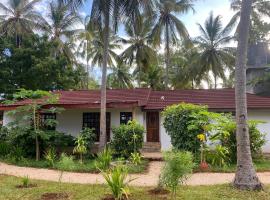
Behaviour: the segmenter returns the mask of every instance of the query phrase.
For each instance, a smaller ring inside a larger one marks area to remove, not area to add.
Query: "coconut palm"
[[[91,54],[89,53],[91,48],[93,38],[93,34],[94,34],[89,25],[90,17],[91,16],[86,16],[83,21],[84,28],[77,31],[79,32],[74,36],[75,40],[79,41],[77,52],[78,56],[79,56],[85,60],[86,60],[86,70],[87,74],[86,83],[86,87],[88,90],[89,82],[89,74],[90,68],[89,63],[91,58]]]
[[[237,132],[236,136],[237,142],[237,168],[234,181],[234,186],[240,189],[244,189],[253,190],[262,189],[262,185],[259,180],[256,174],[253,164],[251,155],[250,144],[250,139],[248,126],[247,121],[247,107],[246,84],[246,68],[247,52],[249,35],[250,19],[252,8],[252,0],[246,0],[242,2],[241,13],[239,28],[238,47],[237,51],[236,66],[235,76],[236,82],[235,80],[236,112]]]
[[[130,73],[129,74],[129,69],[125,64],[120,62],[118,65],[111,68],[112,72],[108,75],[107,80],[108,78],[108,83],[109,87],[114,88],[119,88],[124,89],[129,88],[133,88],[132,79],[132,77]]]
[[[225,79],[225,72],[226,68],[232,68],[234,64],[234,48],[226,47],[234,38],[234,37],[230,35],[231,31],[232,31],[231,26],[227,26],[223,28],[221,20],[221,16],[214,17],[211,11],[210,15],[205,22],[204,27],[202,25],[198,24],[201,35],[195,39],[196,44],[197,43],[200,50],[200,58],[199,63],[201,67],[200,73],[203,74],[210,71],[214,74],[214,87],[217,88],[217,78]]]
[[[109,51],[109,46],[110,30],[116,30],[121,18],[124,16],[128,19],[130,18],[134,18],[140,6],[147,7],[151,5],[152,0],[93,0],[92,6],[91,17],[92,24],[97,25],[104,31],[103,37],[103,41],[104,47],[102,68],[101,101],[100,124],[100,133],[99,150],[103,150],[106,144],[106,94],[107,72],[107,66]]]
[[[261,24],[263,23],[263,19],[264,17],[269,19],[270,17],[270,1],[268,0],[253,0],[252,4],[251,21],[251,25],[252,27],[257,24]],[[232,18],[229,24],[230,24],[233,26],[235,26],[239,21],[241,12],[241,8],[242,0],[231,0],[231,8],[236,12]],[[239,27],[237,29],[239,32]]]
[[[157,56],[156,52],[149,43],[149,35],[152,28],[152,20],[148,18],[141,15],[137,17],[135,22],[131,24],[127,23],[125,28],[127,35],[128,39],[123,39],[122,42],[128,46],[121,55],[122,60],[127,63],[128,63],[131,67],[134,62],[136,64],[136,68],[135,72],[139,73],[138,77],[139,77],[138,83],[140,88],[141,77],[140,75],[142,71],[144,72],[148,69],[150,65],[156,63],[157,61]]]
[[[192,2],[195,0],[160,0],[157,4],[157,8],[155,12],[155,16],[156,22],[152,31],[151,37],[155,45],[160,45],[163,39],[165,42],[165,52],[166,76],[165,83],[167,88],[169,85],[169,75],[170,51],[170,45],[173,44],[173,45],[177,43],[179,39],[185,40],[189,40],[189,35],[187,30],[185,26],[182,21],[175,16],[186,13],[192,10],[194,11]]]
[[[46,30],[47,34],[50,36],[51,40],[55,42],[57,46],[54,53],[56,57],[58,53],[64,53],[70,60],[74,62],[76,60],[72,51],[72,47],[73,41],[69,40],[78,32],[78,29],[74,29],[76,24],[80,23],[80,19],[78,15],[77,16],[75,12],[69,10],[69,6],[64,4],[63,4],[61,0],[57,0],[55,1],[50,3],[49,6],[49,11],[48,15],[49,21],[52,23],[47,23]]]
[[[4,4],[0,2],[0,11],[4,12],[5,13],[1,15],[0,19],[0,35],[4,34],[8,35],[12,37],[14,36],[16,41],[16,45],[19,47],[21,43],[22,38],[24,34],[31,33],[36,30],[42,30],[46,22],[44,18],[42,17],[40,13],[39,13],[34,10],[34,6],[40,1],[38,0],[9,0],[6,6]]]
[[[155,90],[161,90],[165,88],[164,81],[164,77],[163,68],[160,66],[155,64],[150,66],[149,67],[145,73],[143,73],[142,80],[142,86],[145,87],[149,87]]]

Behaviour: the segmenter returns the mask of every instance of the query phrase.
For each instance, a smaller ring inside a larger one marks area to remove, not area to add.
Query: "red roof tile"
[[[234,89],[225,89],[193,90],[179,90],[157,91],[153,91],[150,89],[115,89],[111,90],[107,90],[107,107],[113,106],[118,107],[125,106],[129,107],[134,106],[139,106],[146,110],[160,110],[166,107],[166,106],[183,102],[202,105],[207,105],[211,109],[235,109],[235,98]],[[69,108],[98,108],[100,103],[100,90],[82,90],[80,91],[59,91],[54,93],[60,94],[60,98],[57,104],[59,105],[66,106]],[[270,108],[270,97],[264,97],[251,94],[247,94],[248,104],[248,109],[259,109]],[[10,106],[15,106],[22,105],[29,103],[29,100],[24,100]],[[9,107],[9,106],[0,104],[0,110]]]

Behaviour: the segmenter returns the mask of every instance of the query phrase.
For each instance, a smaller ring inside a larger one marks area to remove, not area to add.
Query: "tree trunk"
[[[165,60],[166,70],[165,85],[166,89],[168,89],[169,85],[169,72],[170,56],[169,41],[169,28],[167,23],[166,26],[165,35],[166,39],[165,37],[166,41],[166,45],[165,43],[166,47],[165,48],[166,56]]]
[[[109,35],[109,19],[110,21],[109,11],[105,12],[105,18],[104,37],[104,54],[103,58],[102,75],[101,94],[101,99],[100,122],[100,130],[99,147],[99,151],[101,151],[105,148],[107,139],[106,136],[106,92],[107,72],[107,65],[108,55]]]
[[[214,73],[214,86],[216,90],[217,88],[217,77]]]
[[[86,47],[87,45],[86,50],[86,56],[87,64],[87,68],[86,72],[87,70],[87,74],[86,81],[87,81],[86,86],[87,91],[89,88],[89,63],[88,54],[89,42],[87,39]]]
[[[252,0],[243,0],[242,4],[239,34],[238,39],[238,45],[236,62],[235,85],[236,110],[237,132],[236,136],[237,142],[237,168],[234,181],[233,183],[236,188],[241,189],[255,190],[256,189],[262,189],[262,185],[258,179],[252,161],[250,146],[250,139],[247,121],[247,109],[246,86],[246,67],[247,49],[249,34],[250,16],[251,12]]]

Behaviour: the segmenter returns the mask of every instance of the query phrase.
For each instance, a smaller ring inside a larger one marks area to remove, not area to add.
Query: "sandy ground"
[[[40,169],[24,167],[20,167],[6,164],[4,163],[0,163],[0,174],[10,175],[20,177],[28,176],[31,179],[43,180],[52,181],[59,181],[60,177],[62,182],[70,183],[91,184],[101,184],[105,182],[101,174],[80,173],[65,172],[61,175],[60,171],[44,169]],[[187,180],[186,185],[206,185],[223,184],[232,182],[234,175],[233,173],[195,173]],[[162,168],[163,162],[156,161],[150,162],[148,172],[144,174],[131,174],[129,179],[135,179],[129,184],[135,186],[156,186],[157,184],[161,168]],[[260,180],[265,184],[270,184],[270,172],[266,172],[262,173],[258,173]]]

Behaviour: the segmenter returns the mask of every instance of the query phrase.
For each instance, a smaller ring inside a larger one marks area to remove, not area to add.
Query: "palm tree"
[[[165,88],[164,81],[164,75],[163,71],[164,71],[162,67],[158,65],[151,65],[147,70],[144,74],[143,72],[142,81],[142,86],[145,87],[149,87],[155,90],[160,90]]]
[[[102,69],[101,97],[100,128],[100,132],[99,151],[103,150],[106,145],[106,94],[107,72],[107,66],[109,51],[109,46],[110,30],[114,30],[116,31],[121,17],[125,16],[131,19],[135,17],[140,6],[147,7],[151,6],[151,0],[93,0],[91,15],[91,19],[94,25],[98,25],[104,32],[103,37],[103,43],[104,47]]]
[[[69,10],[69,6],[64,4],[63,4],[61,0],[56,0],[55,2],[51,2],[49,5],[49,10],[48,17],[51,22],[51,24],[47,23],[46,27],[46,31],[49,36],[50,36],[51,40],[55,42],[57,45],[54,54],[56,56],[61,53],[63,53],[69,58],[71,62],[75,62],[76,60],[71,48],[74,41],[70,40],[78,31],[78,29],[75,29],[75,25],[79,23],[80,23],[80,19],[78,15],[77,16],[75,12]]]
[[[250,21],[250,17],[252,9],[252,0],[246,0],[242,2],[241,14],[239,28],[238,46],[237,53],[236,63],[235,82],[236,112],[237,130],[236,139],[237,137],[237,168],[235,176],[234,183],[235,188],[253,190],[258,189],[262,189],[262,185],[259,180],[256,174],[252,161],[250,146],[250,139],[248,126],[247,121],[247,108],[246,85],[246,66],[247,50],[249,34]]]
[[[103,31],[97,31],[93,32],[93,37],[91,43],[91,44],[89,47],[88,56],[91,57],[92,61],[92,65],[100,66],[101,67],[103,63],[104,55],[104,45],[103,40],[105,32]],[[116,35],[112,34],[111,33],[109,38],[108,45],[108,51],[107,62],[108,66],[112,67],[116,65],[119,60],[119,56],[115,53],[115,50],[120,49],[121,49],[121,44],[120,46],[121,38]]]
[[[263,18],[270,18],[270,1],[268,0],[253,0],[252,5],[251,20],[250,22],[252,27],[250,28],[253,28],[253,26],[258,26],[256,25],[264,24],[263,22]],[[229,24],[232,26],[235,26],[239,21],[241,13],[241,8],[242,0],[231,0],[231,7],[233,11],[236,11]],[[239,31],[239,26],[238,24],[237,31]]]
[[[133,23],[127,23],[125,27],[126,32],[128,37],[128,39],[123,39],[122,42],[128,46],[125,50],[121,55],[122,60],[127,63],[131,66],[133,63],[137,63],[136,64],[137,69],[134,71],[138,72],[138,73],[139,81],[138,79],[139,86],[140,88],[141,77],[140,75],[143,70],[144,72],[148,69],[150,65],[156,63],[157,59],[157,57],[156,52],[148,42],[149,42],[149,35],[152,28],[152,21],[148,16],[148,18],[144,16],[140,15],[141,16],[137,16],[136,21]]]
[[[180,38],[184,40],[189,40],[189,35],[187,30],[185,26],[181,20],[176,17],[176,15],[184,14],[191,10],[194,11],[192,2],[193,0],[160,0],[157,4],[157,10],[155,14],[156,22],[152,31],[151,37],[155,45],[161,45],[162,39],[165,40],[165,51],[166,77],[165,82],[167,89],[169,85],[169,75],[170,55],[170,44],[176,44]]]
[[[111,68],[112,72],[108,75],[107,80],[108,78],[108,83],[109,87],[114,88],[119,88],[124,89],[129,88],[133,88],[132,79],[132,77],[130,73],[129,72],[129,68],[122,63],[119,63],[118,66],[115,66]]]
[[[40,1],[38,0],[9,0],[7,5],[4,5],[4,4],[0,2],[0,11],[2,10],[5,14],[1,15],[0,26],[0,35],[5,34],[13,37],[14,36],[16,41],[16,45],[20,48],[22,37],[23,35],[29,33],[33,33],[34,30],[42,30],[46,22],[44,18],[42,17],[40,13],[36,12],[34,9],[34,5],[35,5]]]
[[[225,79],[225,72],[226,68],[232,68],[234,64],[234,48],[225,47],[235,38],[232,36],[230,36],[231,30],[231,26],[222,27],[221,16],[214,17],[211,11],[209,18],[205,21],[204,28],[202,25],[198,24],[201,35],[195,39],[196,44],[197,43],[200,50],[200,58],[199,63],[201,67],[200,73],[203,74],[210,71],[214,74],[214,87],[217,88],[217,78]]]
[[[77,50],[77,54],[81,57],[86,60],[86,70],[87,74],[86,83],[86,87],[88,90],[89,82],[89,74],[90,68],[89,63],[91,58],[91,54],[89,53],[91,48],[93,38],[93,34],[94,34],[89,25],[90,20],[90,16],[86,16],[84,20],[83,21],[84,28],[77,31],[79,32],[74,36],[75,38],[75,40],[79,41],[78,47]]]

